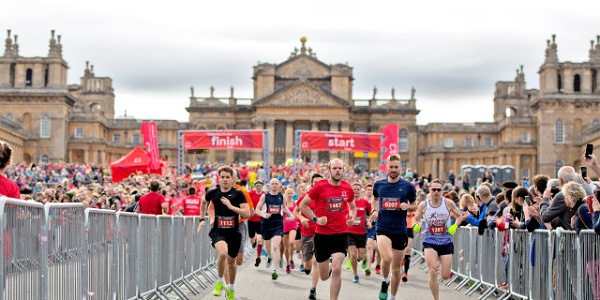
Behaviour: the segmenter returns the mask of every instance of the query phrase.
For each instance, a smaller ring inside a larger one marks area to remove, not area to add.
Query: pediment
[[[285,78],[316,77],[325,77],[330,76],[330,70],[329,66],[319,61],[315,58],[310,56],[304,55],[300,55],[292,58],[277,66],[275,72],[276,76]]]
[[[295,84],[278,91],[255,102],[255,105],[260,106],[287,106],[292,107],[296,106],[311,107],[348,107],[348,103],[344,100],[334,95],[327,91],[313,85],[303,82],[304,83]]]

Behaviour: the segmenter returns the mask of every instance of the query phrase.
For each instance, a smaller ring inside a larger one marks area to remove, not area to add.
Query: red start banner
[[[365,133],[328,132],[309,131],[301,133],[301,150],[324,150],[339,151],[362,152],[374,152],[379,153],[381,150],[381,134]]]
[[[192,131],[183,133],[184,146],[184,150],[213,149],[236,149],[240,150],[249,149],[260,149],[264,148],[264,131],[220,131]]]

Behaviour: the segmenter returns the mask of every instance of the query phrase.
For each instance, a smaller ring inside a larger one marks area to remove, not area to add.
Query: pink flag
[[[380,132],[385,138],[380,146],[385,148],[385,152],[382,156],[382,165],[380,166],[380,170],[385,171],[386,167],[385,161],[389,155],[398,153],[399,128],[399,124],[387,124]]]
[[[147,154],[150,159],[149,165],[149,169],[152,170],[160,169],[158,139],[157,126],[155,122],[143,122],[141,125],[141,132],[144,137],[144,145],[146,149]]]

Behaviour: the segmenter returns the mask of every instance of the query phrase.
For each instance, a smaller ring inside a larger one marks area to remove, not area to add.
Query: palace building
[[[409,167],[420,174],[432,173],[433,177],[443,177],[451,170],[458,175],[463,165],[513,165],[517,176],[532,176],[537,173],[554,174],[563,165],[579,166],[586,143],[600,144],[600,96],[598,71],[600,67],[600,37],[590,43],[589,61],[577,63],[559,61],[555,36],[547,42],[545,60],[539,71],[540,89],[527,89],[524,72],[518,69],[514,80],[496,82],[493,121],[481,123],[433,123],[418,126],[415,119],[419,113],[414,87],[408,97],[397,98],[393,89],[390,98],[381,99],[374,88],[372,99],[354,99],[353,94],[353,68],[346,64],[328,64],[319,60],[303,38],[299,49],[295,48],[286,61],[276,64],[260,63],[254,67],[252,80],[254,89],[252,98],[236,98],[233,87],[227,97],[216,97],[212,87],[208,96],[197,96],[192,87],[188,105],[189,121],[157,120],[161,156],[174,164],[177,157],[178,130],[267,130],[269,134],[270,164],[280,164],[293,157],[296,130],[352,132],[378,132],[389,123],[399,123],[399,150],[404,168]],[[20,57],[17,37],[8,32],[4,54],[0,59],[0,139],[10,142],[14,149],[13,160],[31,162],[79,162],[106,164],[119,158],[143,142],[139,127],[143,120],[125,114],[115,118],[114,104],[115,96],[111,77],[96,77],[92,66],[88,64],[78,84],[67,84],[68,63],[63,59],[61,38],[52,32],[47,57]],[[185,154],[188,164],[203,161],[225,163],[263,160],[264,152],[251,150],[209,150],[198,153]],[[308,161],[328,161],[330,157],[340,157],[352,164],[375,169],[379,164],[379,157],[367,157],[362,153],[341,153],[326,151],[302,151],[301,156]]]

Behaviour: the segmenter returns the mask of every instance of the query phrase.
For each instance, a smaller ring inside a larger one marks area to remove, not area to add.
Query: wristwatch
[[[317,218],[316,214],[315,216],[313,216],[312,220],[315,224],[316,223],[318,218]]]

